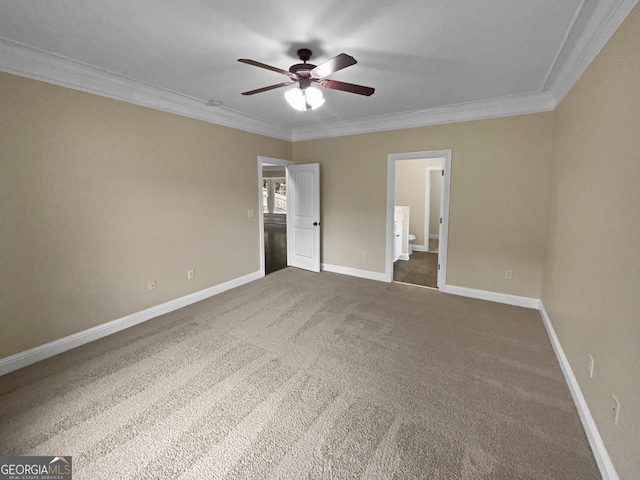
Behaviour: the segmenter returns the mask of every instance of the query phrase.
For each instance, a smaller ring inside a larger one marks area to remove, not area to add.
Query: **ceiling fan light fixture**
[[[298,88],[291,89],[285,92],[285,98],[290,105],[295,109],[301,111],[306,111],[310,109],[315,110],[324,104],[325,100],[323,97],[322,93],[319,89],[312,87],[308,87],[304,89]]]

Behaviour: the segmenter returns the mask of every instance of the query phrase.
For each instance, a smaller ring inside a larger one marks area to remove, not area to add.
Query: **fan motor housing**
[[[316,68],[316,65],[305,63],[300,63],[302,64],[297,64],[293,65],[289,68],[289,72],[290,72],[302,77],[309,76],[309,72],[313,69]]]

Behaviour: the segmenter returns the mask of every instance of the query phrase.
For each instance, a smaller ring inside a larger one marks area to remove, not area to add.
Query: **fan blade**
[[[374,88],[359,85],[343,82],[332,80],[322,80],[318,82],[324,87],[348,92],[362,95],[367,96],[371,96],[375,92]]]
[[[282,83],[273,85],[254,90],[243,92],[242,95],[251,95],[264,92],[267,91],[278,88],[295,84],[297,82],[284,82]]]
[[[320,78],[325,77],[333,73],[357,63],[357,61],[352,57],[344,53],[341,53],[311,70],[311,76],[314,78]]]
[[[280,73],[289,77],[293,80],[297,80],[298,79],[297,75],[285,70],[275,67],[249,59],[238,59],[239,62],[251,65],[270,70],[275,72]]]

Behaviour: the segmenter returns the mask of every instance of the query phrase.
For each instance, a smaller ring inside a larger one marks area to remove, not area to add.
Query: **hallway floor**
[[[269,274],[284,268],[287,266],[287,249],[286,224],[265,224],[264,240],[265,244],[265,274]]]

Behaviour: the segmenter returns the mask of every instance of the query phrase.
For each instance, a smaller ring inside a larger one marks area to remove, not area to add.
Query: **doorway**
[[[262,276],[284,267],[289,266],[317,272],[321,271],[320,244],[320,165],[316,163],[293,165],[293,161],[258,156],[258,199],[260,251],[261,264],[260,269]],[[254,210],[249,210],[251,217]]]
[[[442,150],[392,154],[388,155],[387,208],[387,249],[385,274],[387,281],[399,281],[440,289],[446,285],[446,271],[450,176],[451,166],[451,150]],[[402,248],[400,252],[394,252],[394,226],[397,231],[402,231]],[[404,177],[407,191],[399,191],[396,181]]]
[[[406,246],[403,245],[397,262],[394,257],[393,280],[437,289],[439,228],[442,176],[442,158],[426,158],[401,161],[396,164],[394,224],[400,220],[403,225],[403,238],[406,234]]]
[[[259,197],[261,201],[258,212],[260,237],[260,254],[261,272],[263,276],[281,269],[287,267],[287,199],[285,166],[294,165],[292,161],[260,156],[258,156],[258,177]]]

